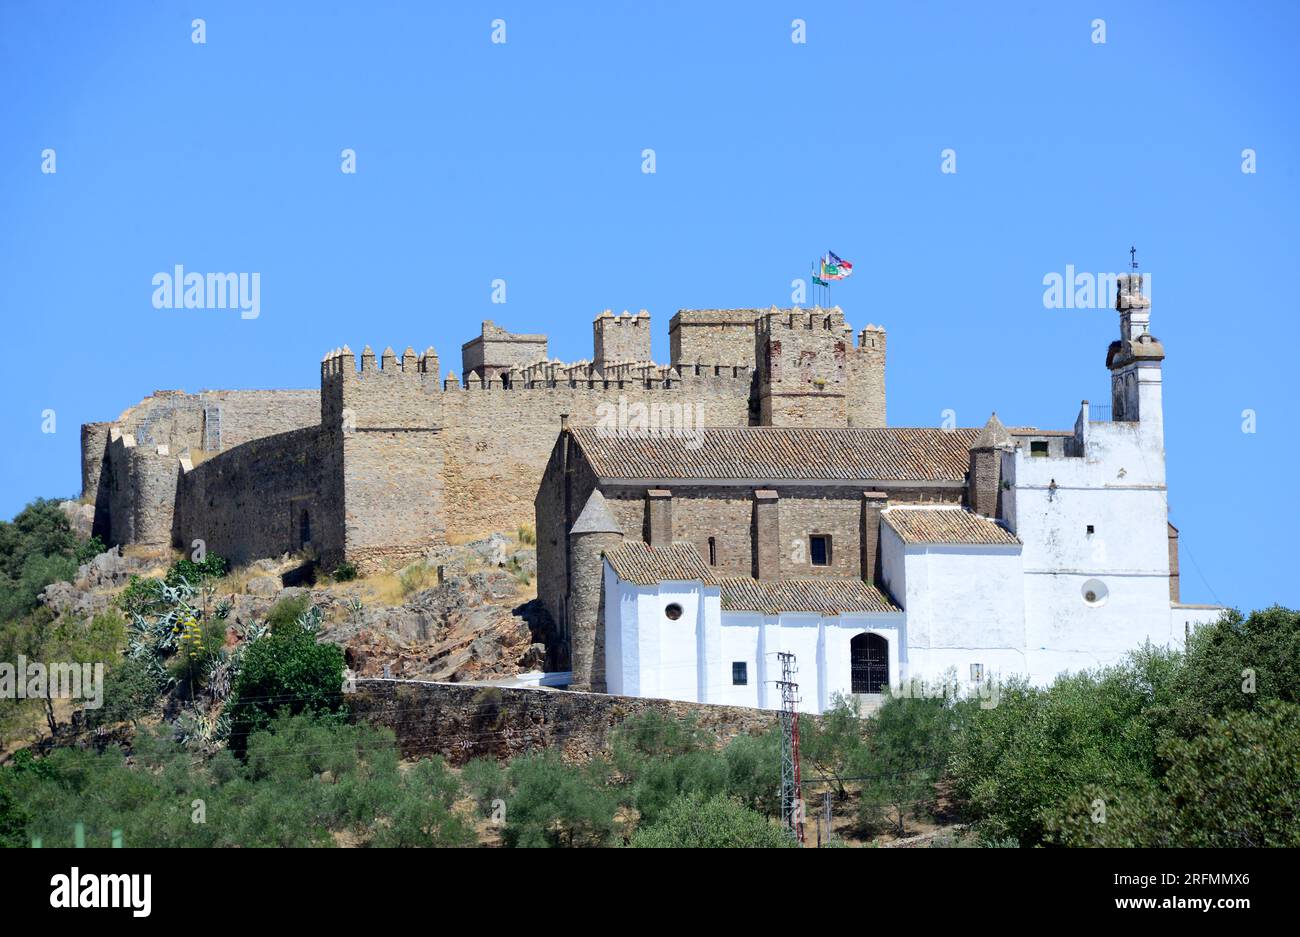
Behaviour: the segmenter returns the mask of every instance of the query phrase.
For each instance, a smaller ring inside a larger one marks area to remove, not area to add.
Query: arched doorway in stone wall
[[[869,633],[861,633],[851,638],[851,693],[856,694],[880,694],[889,684],[888,641],[880,635]]]

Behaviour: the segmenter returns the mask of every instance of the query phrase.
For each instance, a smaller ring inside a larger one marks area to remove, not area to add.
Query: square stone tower
[[[634,315],[625,310],[621,315],[615,317],[610,310],[605,310],[593,322],[593,333],[594,363],[601,369],[619,363],[651,361],[650,315],[644,309]]]

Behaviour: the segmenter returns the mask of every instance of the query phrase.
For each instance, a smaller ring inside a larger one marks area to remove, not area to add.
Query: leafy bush
[[[862,760],[869,723],[862,718],[860,707],[853,698],[836,693],[830,706],[817,720],[800,720],[800,743],[801,757],[818,774],[825,777],[847,777],[858,773],[851,768]],[[848,795],[844,781],[833,781],[832,786],[841,801]]]
[[[479,757],[468,762],[461,768],[461,780],[467,791],[474,800],[480,814],[486,818],[492,814],[494,801],[506,799],[509,793],[509,784],[506,771],[495,759]]]
[[[78,564],[85,564],[97,556],[107,551],[107,547],[98,535],[92,535],[90,538],[78,544],[75,551],[75,558]]]
[[[89,547],[81,542],[70,528],[67,518],[55,500],[37,499],[26,506],[12,521],[0,521],[0,622],[15,619],[36,608],[39,594],[50,582],[74,580],[82,556]]]
[[[845,764],[847,776],[861,777],[858,819],[864,829],[875,829],[887,822],[899,836],[905,832],[906,814],[933,808],[935,783],[941,774],[947,758],[956,711],[950,699],[941,696],[932,698],[887,697],[871,721],[872,733],[866,743],[852,750]]]
[[[336,566],[331,575],[334,580],[338,582],[347,582],[356,580],[358,577],[358,570],[354,563],[344,561]]]
[[[318,642],[314,632],[295,622],[281,625],[247,646],[226,710],[231,720],[231,749],[242,754],[249,735],[267,726],[281,709],[292,713],[336,714],[343,710],[342,689],[344,659],[342,650],[336,645]]]
[[[666,806],[656,823],[639,828],[628,845],[637,848],[794,848],[797,844],[787,831],[762,815],[729,798],[722,796],[703,797],[685,793]]]
[[[779,793],[781,780],[780,726],[774,726],[759,736],[741,735],[732,740],[723,751],[723,759],[727,766],[728,776],[727,790],[744,805],[769,817],[777,817],[780,813]]]
[[[206,580],[220,578],[228,573],[228,564],[225,559],[215,553],[208,553],[200,563],[186,558],[179,560],[171,566],[163,579],[168,585],[175,586],[183,581],[197,587]]]
[[[1300,826],[1294,820],[1300,808],[1300,706],[1272,700],[1251,711],[1237,710],[1222,718],[1203,720],[1200,733],[1190,740],[1175,736],[1162,742],[1160,754],[1169,767],[1160,780],[1118,788],[1092,784],[1049,815],[1050,840],[1066,845],[1081,846],[1161,848],[1172,847],[1300,847]]]
[[[98,709],[86,711],[87,724],[92,728],[124,722],[136,723],[151,711],[165,687],[165,683],[158,673],[158,669],[151,661],[141,658],[127,657],[110,671],[105,679],[103,705]]]
[[[116,603],[121,610],[129,615],[146,614],[158,611],[164,605],[165,600],[162,580],[132,575],[126,588],[118,595]]]
[[[612,842],[615,829],[614,816],[617,805],[617,795],[605,785],[607,780],[598,761],[584,767],[567,766],[555,752],[547,751],[540,754],[518,757],[511,762],[508,774],[512,792],[507,804],[504,838],[507,845],[518,847],[603,846]]]
[[[264,623],[273,632],[280,630],[290,630],[298,626],[299,621],[311,608],[311,595],[305,594],[285,597],[274,604],[265,616]]]
[[[1245,618],[1236,610],[1229,611],[1217,622],[1198,628],[1189,638],[1182,663],[1171,680],[1167,697],[1161,700],[1153,717],[1170,734],[1189,740],[1202,733],[1206,716],[1224,716],[1237,711],[1252,711],[1273,700],[1300,704],[1300,612],[1276,606],[1253,612]]]
[[[433,581],[434,572],[422,561],[417,561],[399,572],[398,579],[401,591],[403,597],[430,587]]]
[[[72,823],[85,822],[88,845],[107,846],[112,830],[121,828],[127,847],[281,847],[334,846],[341,841],[387,845],[465,845],[473,842],[473,830],[451,807],[460,794],[454,779],[438,758],[424,761],[403,772],[391,731],[285,715],[249,739],[247,760],[242,763],[227,751],[199,760],[165,730],[138,733],[132,766],[115,747],[102,754],[76,749],[58,749],[43,759],[16,758],[14,767],[0,768],[0,845],[28,845],[32,836],[41,836],[46,846],[70,846]]]

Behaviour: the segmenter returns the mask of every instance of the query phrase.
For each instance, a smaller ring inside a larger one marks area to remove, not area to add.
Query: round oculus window
[[[677,603],[670,603],[665,609],[665,615],[669,620],[674,621],[680,619],[683,613],[683,609],[681,605]]]
[[[1108,589],[1104,583],[1096,579],[1090,579],[1085,582],[1081,589],[1081,594],[1085,604],[1095,607],[1104,605],[1108,597]]]

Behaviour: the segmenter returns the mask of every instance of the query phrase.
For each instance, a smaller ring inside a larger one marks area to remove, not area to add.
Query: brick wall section
[[[991,448],[971,449],[969,461],[970,466],[968,478],[968,505],[972,511],[987,517],[996,518],[999,510],[1001,471],[1001,451]]]
[[[403,758],[417,758],[440,754],[453,765],[461,765],[475,757],[509,758],[546,749],[557,749],[567,762],[583,762],[608,749],[611,733],[625,719],[651,709],[677,718],[694,717],[696,724],[716,735],[724,743],[741,734],[758,734],[775,724],[777,713],[755,709],[565,691],[517,688],[478,687],[469,685],[364,679],[357,681],[356,693],[349,695],[354,721],[393,729]]]

